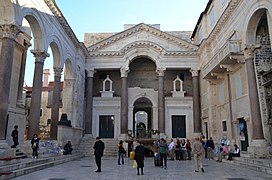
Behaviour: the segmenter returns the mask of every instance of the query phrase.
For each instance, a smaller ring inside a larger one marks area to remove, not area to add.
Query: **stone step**
[[[240,157],[234,157],[232,161],[224,160],[224,162],[244,167],[257,171],[272,175],[272,160],[270,159],[255,159]]]
[[[0,179],[8,179],[16,177],[33,172],[39,170],[66,162],[84,157],[84,155],[77,153],[76,154],[68,155],[59,155],[57,156],[44,159],[25,159],[24,162],[12,165],[4,166],[0,167],[2,168]]]

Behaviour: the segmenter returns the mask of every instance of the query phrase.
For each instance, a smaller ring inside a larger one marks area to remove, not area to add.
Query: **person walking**
[[[96,137],[96,141],[93,147],[94,151],[96,166],[97,164],[97,170],[94,172],[101,172],[101,159],[103,155],[105,146],[104,143],[105,142],[102,142],[100,137]]]
[[[160,147],[159,152],[160,156],[161,166],[163,169],[163,160],[164,162],[164,169],[167,169],[167,159],[168,147],[166,143],[166,140],[163,138],[161,138],[160,143]]]
[[[138,144],[135,150],[135,154],[134,159],[137,163],[137,175],[140,175],[139,169],[141,169],[141,175],[144,175],[143,171],[144,165],[144,159],[145,149],[142,144],[141,145],[139,141]]]
[[[208,139],[206,143],[207,151],[207,159],[209,160],[213,158],[213,151],[215,147],[214,144],[212,137],[210,137],[209,141]]]
[[[194,160],[195,164],[195,172],[199,172],[199,167],[200,167],[202,172],[204,173],[203,164],[203,158],[205,151],[203,145],[200,141],[199,137],[197,137],[196,136],[195,141],[193,145]]]
[[[16,148],[19,143],[18,140],[18,126],[16,125],[15,124],[14,129],[11,134],[11,135],[13,139],[13,146],[12,144],[11,148]]]
[[[123,145],[123,141],[121,139],[118,145],[118,165],[121,165],[120,160],[121,158],[122,162],[122,165],[124,165],[124,157],[126,153],[126,152]]]
[[[34,134],[32,139],[31,142],[31,146],[33,151],[32,154],[32,158],[35,159],[33,158],[37,159],[38,157],[39,142],[39,139],[37,134]]]

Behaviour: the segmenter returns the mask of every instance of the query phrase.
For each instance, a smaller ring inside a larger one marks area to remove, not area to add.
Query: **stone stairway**
[[[95,142],[95,139],[92,137],[83,137],[83,138],[78,148],[79,152],[85,155],[86,156],[92,156],[94,155],[94,151],[93,146]],[[108,139],[104,138],[101,139],[105,144],[104,156],[117,156],[118,148],[117,149],[118,141],[119,140],[112,139]]]
[[[234,157],[232,161],[224,160],[223,160],[224,162],[239,166],[247,168],[261,172],[272,175],[272,159],[256,159],[241,155],[243,156],[239,157]]]
[[[38,170],[44,169],[50,167],[63,163],[84,157],[85,156],[79,153],[75,153],[71,155],[55,155],[51,157],[35,159],[29,158],[17,158],[1,159],[0,162],[0,179],[2,180],[9,179],[23,175],[34,172]]]

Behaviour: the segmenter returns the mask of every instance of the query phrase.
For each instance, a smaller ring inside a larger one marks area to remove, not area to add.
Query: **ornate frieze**
[[[141,31],[144,31],[150,33],[154,35],[162,38],[168,41],[171,41],[177,44],[183,48],[185,48],[189,50],[195,51],[197,50],[197,46],[171,35],[161,31],[157,29],[142,23],[128,30],[124,31],[123,32],[106,39],[95,45],[88,48],[89,53],[90,52],[93,52],[103,48],[108,45],[114,43],[119,40],[125,38]]]
[[[1,25],[0,26],[0,38],[5,38],[16,39],[17,35],[22,32],[17,26],[10,24],[3,24]]]

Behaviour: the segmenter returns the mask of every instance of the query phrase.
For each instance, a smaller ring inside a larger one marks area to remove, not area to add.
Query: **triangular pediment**
[[[155,28],[145,24],[141,23],[131,28],[116,34],[107,38],[92,46],[88,47],[89,54],[98,53],[104,53],[108,52],[121,54],[124,52],[128,51],[132,48],[143,47],[150,47],[166,53],[173,52],[195,52],[198,47],[184,40]]]

